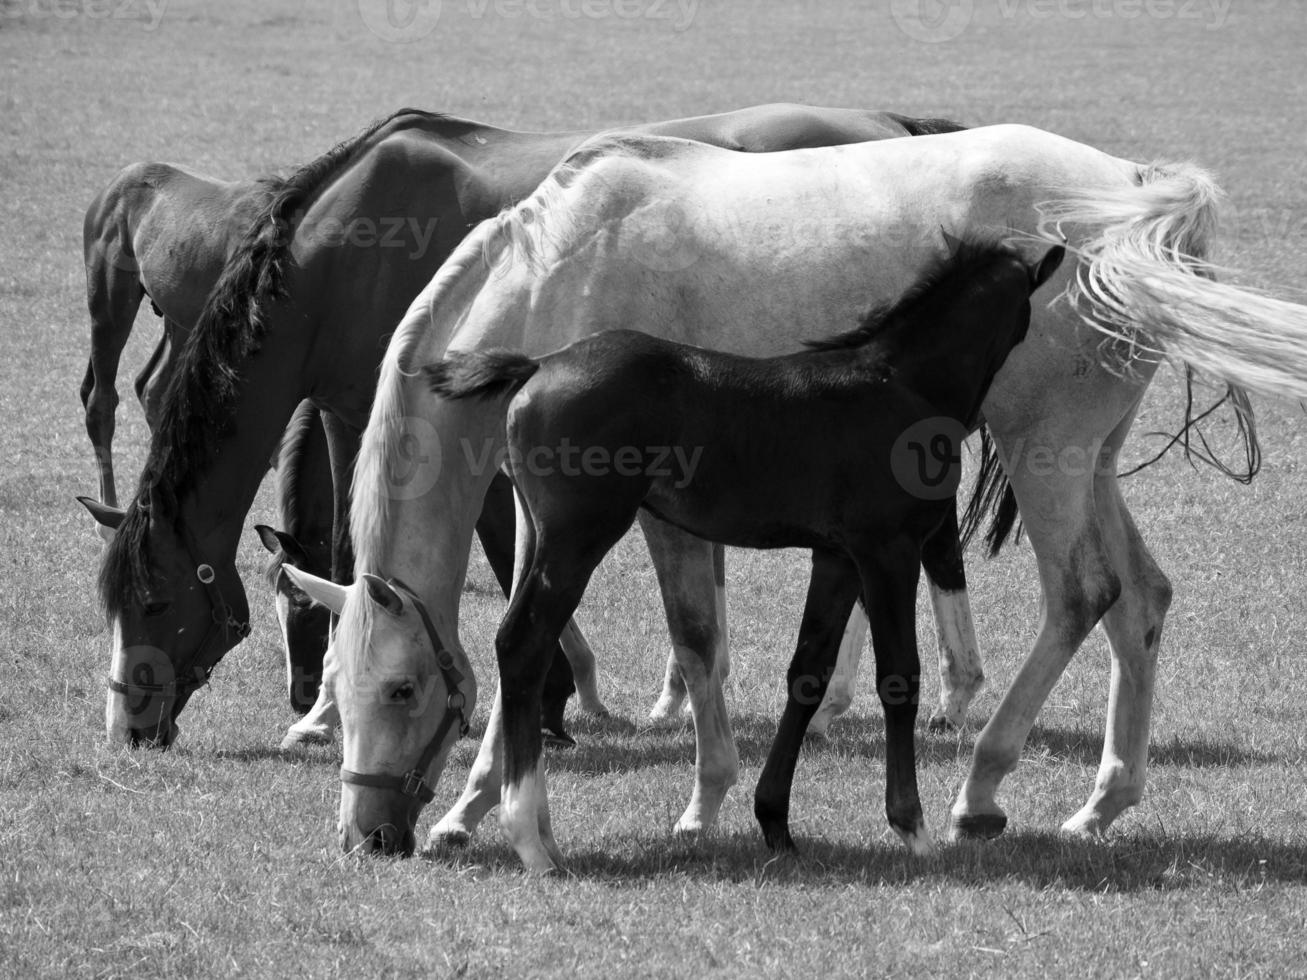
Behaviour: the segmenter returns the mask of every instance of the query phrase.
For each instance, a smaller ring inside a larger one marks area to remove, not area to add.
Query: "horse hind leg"
[[[91,351],[81,393],[85,414],[85,427],[96,457],[100,501],[113,507],[118,504],[112,460],[112,443],[116,425],[115,415],[119,400],[115,381],[123,351],[131,332],[139,306],[145,294],[135,270],[134,260],[127,263],[116,262],[117,241],[106,243],[96,241],[87,244],[87,300],[91,323]],[[102,528],[101,534],[107,538],[113,533]]]
[[[1063,832],[1100,837],[1121,812],[1140,801],[1145,783],[1150,719],[1157,659],[1163,624],[1172,596],[1171,584],[1149,552],[1121,495],[1113,467],[1104,469],[1095,481],[1095,500],[1107,545],[1122,581],[1121,596],[1102,618],[1113,658],[1104,747],[1094,791],[1082,809],[1063,825]],[[1130,424],[1128,419],[1113,437],[1113,448],[1118,448]]]
[[[1006,826],[1006,815],[994,798],[1001,780],[1016,766],[1034,720],[1063,671],[1089,632],[1120,595],[1121,587],[1096,516],[1090,476],[1038,479],[1029,474],[1022,460],[1010,470],[1029,541],[1036,554],[1043,597],[1043,613],[1036,642],[999,705],[975,742],[971,767],[951,812],[951,837],[996,837]]]
[[[686,687],[674,649],[667,654],[667,668],[663,673],[663,688],[650,712],[650,723],[656,728],[672,728],[681,723],[681,712],[685,705]],[[718,665],[723,683],[731,674],[731,649],[727,640],[727,548],[715,544],[712,548],[712,576],[718,623],[718,634],[723,639],[718,650]],[[652,525],[643,528],[652,556],[656,547],[668,547],[660,538],[661,531]],[[650,540],[650,532],[655,534],[654,540]]]
[[[689,804],[674,828],[679,833],[698,833],[713,826],[727,791],[738,779],[739,762],[723,694],[725,634],[719,624],[718,576],[713,544],[686,534],[641,510],[640,518],[654,561],[672,641],[679,676],[684,679],[695,727],[696,747],[695,785]]]

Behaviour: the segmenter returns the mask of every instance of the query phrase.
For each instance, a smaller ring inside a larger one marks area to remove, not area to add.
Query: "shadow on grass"
[[[799,854],[776,856],[766,850],[759,834],[715,834],[696,841],[669,836],[661,839],[614,838],[610,849],[564,850],[568,875],[621,887],[647,887],[650,877],[675,876],[711,882],[750,883],[760,887],[859,885],[992,887],[1000,883],[1101,893],[1168,891],[1205,887],[1252,889],[1268,884],[1307,884],[1307,840],[1292,842],[1208,836],[1177,838],[1145,833],[1107,841],[1090,841],[1047,833],[1016,832],[994,841],[943,845],[935,858],[917,859],[896,843],[874,843],[866,846],[799,838]],[[424,852],[423,860],[502,874],[521,873],[520,861],[507,844],[497,839],[474,843],[468,850]]]
[[[340,766],[340,748],[338,744],[300,746],[290,749],[282,749],[273,745],[260,745],[241,748],[217,750],[214,754],[214,758],[243,762],[281,761],[286,763],[331,766]]]
[[[641,729],[624,719],[581,716],[569,720],[569,730],[579,744],[573,749],[550,752],[550,768],[576,772],[623,771],[658,765],[689,763],[694,759],[693,733],[688,724],[674,729]],[[1208,739],[1175,739],[1150,746],[1150,764],[1202,768],[1278,762],[1276,755]],[[884,753],[883,725],[879,717],[855,715],[839,719],[827,740],[809,738],[804,745],[805,754],[883,759]],[[1102,733],[1036,725],[1026,744],[1025,755],[1042,754],[1089,766],[1097,766],[1102,750]],[[761,765],[766,758],[776,731],[776,720],[756,713],[733,716],[731,722],[741,760],[744,765]],[[917,756],[922,766],[955,762],[960,755],[969,758],[978,730],[946,734],[929,733],[919,726],[917,734]]]

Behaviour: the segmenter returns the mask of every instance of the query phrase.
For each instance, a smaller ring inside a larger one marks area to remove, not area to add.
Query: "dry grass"
[[[1178,588],[1162,652],[1149,794],[1102,845],[1061,840],[1051,833],[1088,793],[1096,767],[1107,683],[1106,644],[1093,636],[1053,695],[1003,796],[1013,821],[1009,837],[914,863],[883,834],[880,720],[864,701],[828,745],[812,747],[801,767],[794,808],[802,858],[771,862],[754,829],[748,799],[781,703],[781,677],[802,600],[804,561],[795,554],[732,556],[732,696],[745,766],[716,836],[692,843],[668,834],[689,790],[690,738],[636,730],[660,679],[665,637],[652,575],[639,543],[623,542],[598,575],[583,617],[604,663],[604,696],[624,722],[576,724],[583,748],[550,757],[555,824],[574,875],[546,883],[525,879],[492,827],[465,854],[397,862],[344,859],[334,850],[335,756],[329,749],[286,760],[272,750],[287,722],[274,623],[255,571],[261,556],[251,534],[240,557],[255,603],[255,632],[184,715],[181,747],[165,756],[105,749],[100,734],[107,641],[91,596],[99,544],[71,497],[94,486],[75,394],[87,348],[80,251],[81,209],[121,164],[165,158],[231,177],[296,163],[397,105],[416,104],[528,128],[597,126],[786,99],[1041,125],[1133,158],[1191,157],[1218,171],[1234,211],[1219,259],[1282,293],[1307,286],[1307,196],[1300,160],[1307,110],[1301,51],[1307,28],[1293,4],[1236,0],[1225,24],[1156,17],[1033,18],[1023,5],[980,0],[973,26],[952,44],[910,43],[887,16],[848,2],[703,4],[679,34],[660,21],[470,16],[466,0],[445,0],[438,31],[415,45],[384,44],[367,33],[347,0],[168,4],[153,32],[144,2],[118,8],[136,17],[96,19],[97,4],[0,2],[0,326],[2,330],[0,478],[0,976],[637,975],[1299,975],[1307,906],[1303,701],[1307,688],[1302,417],[1295,408],[1264,408],[1267,471],[1248,489],[1169,460],[1126,484],[1140,524]],[[981,724],[1033,639],[1037,591],[1028,549],[971,566],[978,626],[992,683],[972,711]],[[922,793],[937,830],[966,768],[971,738],[921,737]],[[465,640],[483,672],[501,606],[480,563],[467,596]],[[137,408],[124,403],[119,432],[123,480],[140,466],[145,435]],[[1170,426],[1180,405],[1173,379],[1156,384],[1136,431]],[[475,746],[457,752],[429,818],[454,800]],[[124,380],[140,367],[158,331],[148,313],[129,352]],[[270,514],[263,498],[249,524]]]

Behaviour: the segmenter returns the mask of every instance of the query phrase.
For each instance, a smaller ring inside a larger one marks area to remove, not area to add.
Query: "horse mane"
[[[161,399],[161,413],[135,496],[105,555],[98,580],[102,604],[109,616],[118,616],[130,601],[150,585],[148,531],[152,504],[161,488],[170,495],[184,492],[210,457],[229,420],[228,413],[235,400],[241,362],[258,348],[264,329],[267,302],[283,295],[285,265],[294,231],[293,213],[360,157],[381,130],[408,122],[440,123],[451,117],[406,107],[374,123],[286,176],[269,175],[258,180],[266,194],[252,223],[228,259],[195,324],[178,353],[174,369]]]
[[[980,269],[1001,257],[1007,256],[1019,261],[1020,257],[1007,240],[996,235],[963,239],[954,249],[919,277],[898,299],[872,307],[854,329],[825,338],[805,341],[804,346],[813,352],[822,352],[853,349],[866,344],[931,298],[937,289],[942,290],[951,284],[960,289],[973,281]]]

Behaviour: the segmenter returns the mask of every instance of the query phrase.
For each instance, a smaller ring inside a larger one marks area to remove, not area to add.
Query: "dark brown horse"
[[[112,742],[170,744],[177,716],[223,655],[243,638],[249,616],[233,558],[244,520],[278,438],[301,399],[311,398],[335,424],[327,429],[335,485],[333,575],[339,581],[353,578],[346,526],[347,476],[372,399],[384,343],[412,299],[471,226],[526,196],[588,133],[516,133],[461,119],[406,108],[342,144],[283,181],[227,264],[183,350],[169,385],[138,492],[125,512],[101,570],[101,593],[115,636],[106,726]],[[955,124],[876,112],[779,105],[637,127],[638,132],[686,137],[724,147],[754,152],[845,143],[957,129]],[[478,526],[488,558],[503,582],[511,570],[511,488],[501,481]],[[334,704],[321,698],[317,709],[292,729],[287,741],[329,736],[335,721]],[[457,449],[432,444],[417,420],[404,441],[415,462]],[[389,494],[412,499],[430,489],[412,480],[419,468],[400,467],[389,475]],[[577,676],[585,708],[599,708],[592,673]],[[574,664],[593,665],[582,642],[565,645]]]
[[[117,399],[116,379],[119,363],[142,302],[148,298],[155,313],[164,319],[164,333],[133,387],[152,430],[159,424],[163,393],[184,339],[198,318],[227,261],[282,184],[276,176],[241,182],[220,181],[168,163],[136,163],[122,169],[87,208],[83,230],[88,309],[91,321],[91,351],[80,393],[99,476],[99,501],[80,498],[97,519],[107,540],[120,520],[112,457]],[[307,403],[287,431],[282,447],[278,498],[282,523],[304,543],[294,545],[295,560],[330,575],[332,517],[329,492],[331,473],[317,410]],[[292,707],[303,714],[316,700],[326,642],[326,616],[302,601],[302,594],[274,567],[271,572],[287,660],[288,692]],[[325,513],[319,501],[327,494]]]
[[[632,330],[599,333],[537,360],[511,351],[459,352],[426,369],[432,391],[445,398],[494,397],[507,415],[507,458],[518,497],[519,554],[512,599],[495,641],[501,683],[482,751],[502,751],[501,825],[529,870],[547,873],[563,863],[551,832],[539,733],[534,723],[552,641],[575,610],[594,570],[644,509],[700,538],[749,548],[813,548],[813,573],[796,652],[790,667],[786,711],[758,788],[756,811],[770,846],[793,848],[788,827],[789,792],[800,743],[832,673],[845,624],[859,597],[870,619],[886,733],[886,813],[891,826],[916,854],[934,850],[918,797],[914,750],[920,667],[915,632],[916,591],[923,545],[956,505],[950,496],[924,497],[915,482],[904,483],[900,457],[934,442],[947,443],[952,489],[960,479],[960,441],[974,428],[993,377],[1030,326],[1030,296],[1060,265],[1064,249],[1056,245],[1031,266],[1011,248],[967,243],[887,310],[873,311],[856,331],[808,345],[814,350],[764,360],[710,351]],[[412,839],[412,827],[359,828],[374,849],[402,850]],[[420,600],[368,575],[367,588],[389,610]],[[413,677],[407,665],[376,652],[378,676]],[[342,779],[379,787],[387,777],[342,771]]]

